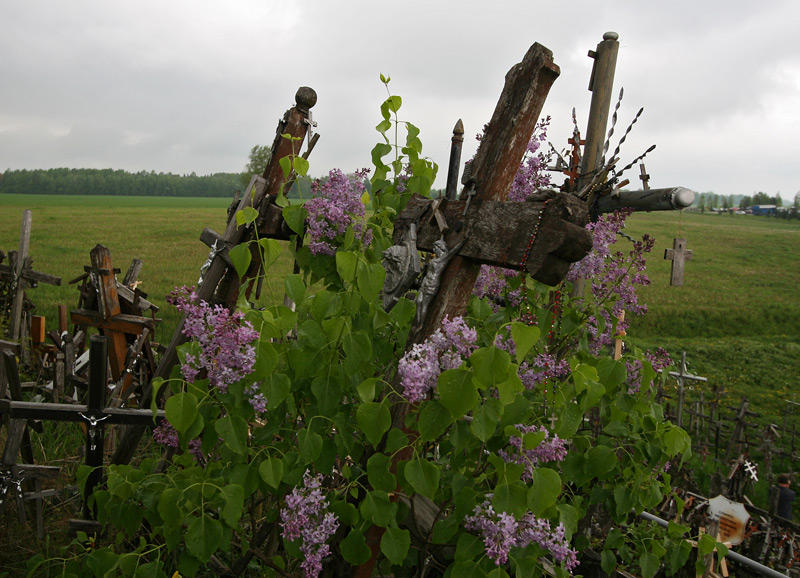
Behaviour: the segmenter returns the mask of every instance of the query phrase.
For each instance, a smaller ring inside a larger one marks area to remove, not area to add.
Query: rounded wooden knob
[[[309,109],[315,105],[317,101],[317,95],[314,89],[304,86],[299,88],[295,95],[295,99],[298,106],[302,108]]]

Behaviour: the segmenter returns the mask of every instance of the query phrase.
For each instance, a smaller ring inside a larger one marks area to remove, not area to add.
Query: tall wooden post
[[[456,200],[459,173],[464,131],[463,123],[460,118],[454,127],[451,142],[451,147],[447,177],[445,198],[452,200]]]
[[[606,132],[611,102],[614,77],[619,46],[617,32],[606,32],[595,51],[589,51],[589,56],[594,59],[594,63],[589,85],[592,96],[580,173],[582,175],[579,180],[578,189],[585,185],[591,178],[588,174],[599,168]]]
[[[9,331],[10,338],[14,341],[19,341],[22,332],[24,295],[25,283],[22,275],[28,255],[30,246],[30,237],[32,222],[32,210],[26,209],[23,213],[22,223],[21,223],[19,247],[15,267],[14,276],[16,283],[15,292],[12,307]],[[25,344],[22,349],[26,349]]]
[[[102,417],[98,418],[105,406],[105,394],[107,378],[108,357],[107,352],[107,338],[99,335],[93,335],[90,339],[89,382],[86,414],[82,417],[87,421],[86,456],[86,464],[94,469],[88,474],[85,487],[83,512],[84,518],[89,519],[95,518],[88,505],[88,498],[102,479],[103,473],[104,430],[101,423]]]

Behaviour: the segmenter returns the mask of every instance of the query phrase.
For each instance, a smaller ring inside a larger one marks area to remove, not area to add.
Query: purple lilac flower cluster
[[[586,228],[592,232],[593,240],[593,249],[585,258],[572,266],[567,276],[567,280],[574,281],[583,278],[591,280],[591,291],[601,319],[594,315],[588,318],[588,328],[591,336],[590,347],[593,353],[598,353],[602,347],[611,345],[613,338],[612,330],[616,324],[616,333],[622,333],[628,328],[628,321],[618,321],[622,310],[638,316],[647,312],[646,304],[639,304],[636,287],[650,284],[649,279],[645,272],[645,254],[651,251],[654,245],[654,239],[646,234],[626,253],[622,251],[612,251],[611,246],[616,242],[618,233],[622,230],[630,211],[619,211],[600,217],[597,222],[588,224]]]
[[[280,511],[283,538],[290,541],[302,538],[300,549],[304,557],[301,567],[307,578],[316,578],[322,569],[322,560],[330,554],[330,547],[326,542],[336,531],[339,526],[339,522],[335,514],[327,511],[329,504],[321,492],[322,474],[312,476],[307,470],[303,477],[303,487],[294,487],[292,492],[286,496],[286,507]]]
[[[255,383],[245,389],[244,393],[248,396],[248,400],[257,415],[263,414],[266,410],[268,401],[260,389],[258,383]]]
[[[511,436],[509,440],[510,450],[499,450],[497,454],[507,462],[523,465],[525,469],[521,478],[529,483],[532,479],[534,469],[539,463],[556,462],[563,461],[567,454],[567,442],[554,434],[550,437],[550,432],[543,426],[525,426],[518,423],[515,427],[523,434],[535,432],[544,432],[544,438],[534,449],[525,449],[522,436]]]
[[[553,530],[548,520],[538,518],[529,511],[520,521],[505,512],[496,512],[488,500],[475,507],[473,515],[465,517],[465,527],[468,531],[479,532],[484,542],[486,553],[499,566],[507,562],[509,553],[512,548],[524,548],[531,544],[536,544],[550,553],[554,560],[561,563],[570,572],[578,565],[577,552],[571,548],[565,534],[565,528],[560,524]]]
[[[518,271],[495,266],[482,265],[474,286],[473,293],[480,298],[486,297],[493,304],[497,304],[504,303],[515,307],[519,305],[521,301],[521,289],[508,290],[509,280],[520,275]]]
[[[156,443],[163,445],[167,447],[178,448],[179,444],[178,433],[167,419],[162,419],[159,423],[159,425],[153,429],[153,438]]]
[[[309,248],[313,254],[321,254],[334,255],[336,251],[333,241],[346,232],[349,226],[353,225],[353,230],[366,246],[371,242],[371,230],[364,232],[361,223],[354,221],[365,216],[365,210],[361,198],[364,191],[364,180],[370,169],[357,170],[351,178],[338,169],[331,169],[327,180],[315,180],[312,189],[313,198],[306,202],[308,232],[310,237]]]
[[[252,343],[260,336],[240,311],[232,312],[220,305],[212,306],[204,301],[199,300],[195,292],[185,287],[174,290],[166,299],[186,315],[183,330],[184,335],[195,340],[200,346],[199,355],[187,354],[181,369],[186,380],[192,382],[197,378],[201,371],[205,371],[211,385],[224,393],[229,385],[241,379],[252,371],[255,361],[255,349]]]
[[[540,149],[541,145],[547,140],[547,131],[551,120],[549,116],[537,122],[527,146],[525,154],[508,193],[508,201],[521,202],[526,200],[539,189],[550,186],[550,174],[546,172],[547,156]]]
[[[405,397],[412,403],[422,401],[436,386],[439,374],[443,371],[459,367],[463,362],[476,348],[477,332],[468,326],[461,316],[451,319],[446,316],[442,322],[442,326],[422,343],[414,345],[400,360],[398,366],[398,374]]]
[[[641,371],[643,364],[641,360],[635,359],[626,361],[628,393],[632,395],[639,392],[641,387]],[[656,372],[660,372],[673,363],[669,355],[664,349],[659,347],[655,352],[645,352],[645,358]],[[653,387],[653,381],[651,380],[649,387]]]
[[[561,380],[569,376],[571,369],[568,362],[563,359],[558,359],[552,354],[543,353],[536,356],[531,363],[525,362],[520,364],[519,376],[524,386],[529,390],[535,389],[537,385],[551,379]]]

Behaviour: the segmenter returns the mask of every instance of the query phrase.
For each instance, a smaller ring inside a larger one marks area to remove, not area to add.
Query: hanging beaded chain
[[[538,236],[542,221],[547,205],[552,200],[552,196],[544,202],[530,236],[522,258],[520,266],[521,274],[521,309],[520,318],[522,322],[530,326],[536,324],[536,320],[529,301],[527,293],[526,272],[527,264],[531,250]]]
[[[548,334],[548,343],[552,346],[555,340],[557,326],[560,320],[561,312],[561,299],[562,293],[560,289],[556,289],[554,293],[552,312],[552,318],[550,328]]]

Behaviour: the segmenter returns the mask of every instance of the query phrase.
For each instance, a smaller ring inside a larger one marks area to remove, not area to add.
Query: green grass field
[[[195,284],[209,250],[198,238],[205,226],[222,233],[226,225],[226,210],[231,200],[222,198],[199,198],[27,195],[0,195],[0,249],[6,252],[18,248],[19,232],[23,209],[31,209],[33,213],[30,254],[34,260],[33,269],[63,278],[59,288],[43,284],[29,292],[38,313],[47,316],[49,329],[57,321],[57,304],[64,303],[71,309],[76,306],[78,297],[77,285],[70,285],[69,281],[81,275],[89,261],[89,251],[98,243],[110,249],[115,266],[125,272],[134,257],[144,261],[139,289],[148,294],[148,298],[161,308],[157,317],[163,319],[156,332],[156,340],[163,342],[168,341],[178,320],[178,313],[163,300],[174,286]]]

